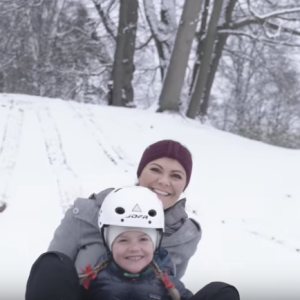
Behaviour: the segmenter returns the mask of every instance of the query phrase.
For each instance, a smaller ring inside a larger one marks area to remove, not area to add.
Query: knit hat
[[[178,142],[171,140],[161,140],[147,147],[142,156],[138,168],[137,173],[137,177],[140,176],[145,166],[152,161],[160,158],[165,157],[177,160],[181,164],[184,169],[186,173],[186,183],[185,190],[189,183],[192,171],[192,165],[193,165],[191,153],[188,149]]]
[[[105,229],[104,238],[107,245],[110,250],[112,250],[112,245],[116,238],[121,234],[128,231],[139,231],[144,233],[148,235],[153,243],[153,247],[154,251],[158,246],[159,242],[159,234],[157,230],[153,228],[147,228],[131,227],[119,226],[111,225],[106,228]]]

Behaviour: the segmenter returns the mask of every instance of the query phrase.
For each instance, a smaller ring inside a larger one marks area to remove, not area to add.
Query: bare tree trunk
[[[33,20],[32,15],[34,14],[34,10],[30,8],[28,10],[27,8],[28,26],[28,31],[30,32],[29,43],[31,49],[31,53],[33,61],[32,66],[32,85],[34,89],[31,94],[34,94],[39,95],[39,83],[40,77],[38,73],[38,66],[40,58],[40,51],[39,47],[38,36],[33,28],[32,24]]]
[[[5,87],[4,82],[5,84],[4,74],[5,73],[0,71],[0,93],[4,93]]]
[[[219,62],[221,58],[223,51],[225,45],[229,34],[219,34],[217,40],[212,62],[207,80],[207,81],[204,93],[200,107],[200,115],[204,116],[208,113],[207,112],[209,104],[209,99],[212,87],[216,72],[218,68]],[[232,19],[232,14],[237,0],[230,0],[226,9],[226,17],[225,15],[226,20],[224,26],[226,28],[230,26],[230,23]]]
[[[187,117],[194,119],[198,113],[198,111],[203,92],[204,92],[206,84],[210,66],[211,59],[215,42],[215,38],[217,33],[217,26],[222,9],[223,1],[219,0],[215,0],[206,36],[205,43],[204,51],[201,63],[201,67],[191,99],[188,109],[187,113]]]
[[[115,25],[108,14],[106,14],[106,13],[101,6],[101,2],[99,1],[93,0],[95,7],[102,21],[105,28],[111,37],[115,40],[116,40],[116,30]]]
[[[53,47],[55,43],[55,36],[57,32],[58,28],[59,20],[60,16],[65,4],[65,0],[56,0],[51,2],[52,6],[50,9],[49,14],[50,14],[49,19],[51,18],[51,26],[47,29],[47,33],[48,37],[47,38],[45,55],[43,63],[44,67],[44,74],[42,82],[40,89],[40,95],[43,96],[57,97],[56,79],[52,71],[51,60],[51,56],[53,52]]]
[[[191,48],[197,25],[203,0],[189,0],[185,2],[182,13],[181,18],[176,37],[173,51],[169,63],[169,65],[160,96],[159,101],[159,111],[170,110],[175,111],[179,111],[180,97],[181,91],[185,77],[186,69]]]
[[[160,66],[159,67],[161,75],[161,79],[163,80],[165,76],[167,67],[167,62],[171,54],[173,48],[174,42],[173,36],[177,28],[176,21],[176,12],[170,11],[170,7],[174,7],[175,11],[175,2],[176,1],[172,0],[172,6],[170,0],[161,0],[161,5],[160,20],[157,18],[155,10],[154,1],[158,0],[144,0],[145,13],[149,27],[150,27],[151,34],[154,39],[155,44],[158,54],[160,62]]]
[[[117,40],[112,73],[113,84],[112,101],[112,105],[117,106],[127,106],[125,105],[133,101],[134,95],[132,85],[132,81],[134,70],[134,63],[135,45],[137,25],[138,15],[138,0],[122,0],[120,4],[119,23]]]
[[[203,50],[205,41],[205,37],[207,25],[208,13],[210,2],[210,0],[205,0],[201,19],[201,24],[199,32],[197,36],[198,43],[196,53],[196,60],[194,64],[192,76],[192,80],[190,86],[189,93],[189,97],[191,94],[200,68],[200,64],[203,54]]]

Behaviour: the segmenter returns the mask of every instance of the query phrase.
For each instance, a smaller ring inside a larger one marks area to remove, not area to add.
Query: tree
[[[218,68],[219,62],[221,57],[228,38],[229,34],[220,34],[217,32],[215,47],[214,52],[212,56],[211,64],[207,76],[207,78],[203,77],[206,81],[205,88],[202,94],[203,95],[201,99],[198,98],[199,102],[199,113],[203,118],[206,114],[209,106],[209,99],[216,72]],[[223,12],[224,16],[221,16],[225,23],[220,26],[228,27],[232,21],[232,16],[237,0],[229,0],[226,5]],[[201,53],[198,49],[197,54],[198,58],[194,65],[193,75],[193,79],[190,86],[190,91],[192,91],[196,83],[197,75],[200,69],[201,63],[203,59],[203,51]],[[205,33],[202,33],[198,39],[198,48],[199,48],[204,50],[204,46],[206,42]],[[203,14],[202,18],[203,20],[205,16]]]
[[[222,96],[222,100],[217,105],[219,99],[214,100],[208,114],[214,125],[219,128],[245,137],[266,142],[274,145],[290,147],[300,147],[299,137],[300,111],[299,88],[299,72],[291,62],[287,55],[286,49],[279,45],[275,47],[263,44],[259,42],[249,44],[246,37],[231,37],[228,41],[228,45],[232,51],[223,57],[220,62],[218,83],[222,77],[223,86],[218,86],[219,92]]]
[[[176,15],[175,0],[161,0],[160,15],[159,19],[156,14],[153,0],[143,0],[146,18],[151,32],[151,37],[153,37],[157,51],[158,56],[160,65],[159,66],[162,82],[164,78],[166,73],[166,72],[171,53],[174,46],[174,36],[176,33],[177,28]]]
[[[202,55],[201,61],[205,62],[204,69],[202,64],[198,67],[199,61],[199,56],[195,63],[194,70],[198,68],[198,74],[194,73],[193,78],[198,77],[198,87],[196,91],[196,83],[195,79],[192,80],[192,85],[189,91],[195,91],[191,93],[191,99],[187,116],[194,118],[199,114],[203,117],[206,116],[209,105],[209,98],[216,73],[218,68],[219,62],[226,44],[228,37],[232,35],[243,36],[247,36],[253,40],[257,40],[263,43],[267,43],[271,44],[282,43],[291,48],[295,43],[287,40],[291,40],[291,36],[300,36],[300,32],[294,29],[297,25],[297,15],[300,11],[300,6],[293,7],[289,2],[281,6],[272,4],[272,2],[255,1],[248,1],[238,6],[236,5],[237,1],[233,0],[228,0],[223,3],[225,8],[220,14],[214,46],[211,50],[212,51],[211,60],[207,61]],[[207,33],[205,39],[201,43],[204,49],[210,47],[206,44],[212,40]],[[257,9],[267,13],[259,14],[253,9],[255,4]],[[206,74],[208,62],[210,64],[209,71]],[[215,5],[219,2],[215,0],[211,5]],[[285,24],[278,25],[278,22],[282,24],[283,20]]]
[[[188,118],[195,118],[198,112],[198,108],[201,98],[206,86],[207,78],[209,72],[210,66],[211,58],[213,54],[213,50],[215,45],[215,38],[217,34],[217,27],[218,23],[221,13],[223,2],[224,1],[216,0],[214,4],[210,19],[208,26],[203,52],[201,59],[200,67],[197,78],[195,82],[194,90],[191,97],[187,113]],[[203,108],[202,107],[202,111],[207,109]]]
[[[112,74],[112,105],[117,106],[125,106],[133,102],[134,96],[132,84],[132,80],[134,71],[135,70],[134,63],[135,46],[137,26],[138,16],[138,0],[128,0],[126,1],[120,1],[119,21],[118,32]]]
[[[189,0],[185,2],[176,36],[174,47],[169,63],[166,76],[164,81],[159,99],[159,111],[171,110],[174,111],[179,111],[180,97],[181,90],[183,85],[189,56],[197,25],[202,4],[202,0]]]
[[[0,3],[0,33],[3,38],[0,43],[0,69],[1,91],[8,93],[20,93],[79,100],[84,101],[85,93],[90,88],[89,78],[102,75],[101,66],[105,59],[100,51],[102,42],[91,38],[95,27],[89,20],[86,8],[82,5],[68,0],[40,1],[27,1],[14,0]],[[99,88],[97,94],[101,93]]]

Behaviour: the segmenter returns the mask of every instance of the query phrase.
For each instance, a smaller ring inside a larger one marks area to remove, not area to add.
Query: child
[[[213,283],[214,286],[208,285],[194,296],[189,290],[185,288],[184,284],[174,276],[173,264],[167,250],[160,247],[164,229],[164,213],[162,204],[155,193],[144,187],[135,186],[118,189],[111,192],[104,201],[99,212],[99,226],[107,252],[99,260],[97,266],[93,269],[88,265],[80,277],[84,287],[87,291],[85,299],[90,300],[106,299],[110,300],[119,299],[145,300],[150,299],[162,300],[235,299],[239,299],[238,293],[234,287],[221,283]]]

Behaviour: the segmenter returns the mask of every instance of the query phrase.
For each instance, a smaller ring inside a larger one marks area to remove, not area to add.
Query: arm
[[[94,194],[89,197],[89,199],[83,198],[77,198],[72,207],[68,209],[61,223],[55,231],[54,236],[48,248],[48,251],[59,251],[69,256],[74,261],[79,260],[77,264],[81,265],[82,261],[89,261],[89,257],[93,262],[95,254],[99,247],[101,248],[101,236],[99,232],[97,220],[98,210],[107,194],[113,189],[111,188],[103,191],[98,194]]]
[[[74,262],[78,253],[80,238],[80,220],[74,217],[73,209],[76,213],[75,207],[73,206],[68,209],[60,224],[54,232],[54,236],[48,248],[48,251],[58,251],[68,255]]]
[[[197,251],[197,247],[202,235],[202,230],[200,224],[195,219],[189,218],[186,212],[185,205],[186,199],[182,199],[173,206],[165,211],[165,230],[162,242],[162,247],[167,249],[171,256],[173,261],[176,274],[176,277],[180,279],[184,276],[186,270],[190,259],[195,253]]]
[[[181,263],[176,265],[175,267],[176,269],[176,276],[179,280],[180,279],[184,276],[188,266],[189,260],[189,258],[187,259]]]
[[[191,257],[193,257],[197,250],[197,248],[202,236],[202,231],[200,226],[195,220],[191,219],[187,219],[183,225],[181,225],[180,229],[169,236],[164,236],[162,243],[162,246],[167,249],[171,256],[174,264],[175,273],[176,278],[181,279],[184,275],[188,266]]]
[[[194,238],[187,243],[185,243],[184,247],[189,250],[187,254],[181,261],[181,262],[176,264],[176,277],[180,279],[183,277],[187,269],[190,259],[194,256],[197,251],[198,245],[201,239],[202,235],[202,231],[199,223],[192,219],[189,219],[189,221],[195,225],[197,227],[198,231]]]

